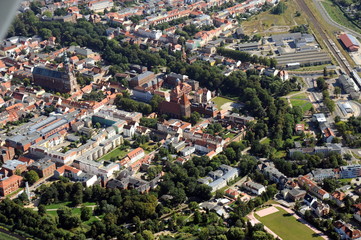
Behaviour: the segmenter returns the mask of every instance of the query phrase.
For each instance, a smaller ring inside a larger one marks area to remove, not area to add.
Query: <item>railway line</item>
[[[306,13],[309,18],[309,19],[313,24],[316,30],[320,35],[328,48],[332,53],[341,67],[344,71],[346,73],[349,75],[351,74],[352,70],[351,66],[338,48],[336,44],[328,37],[326,32],[323,29],[321,25],[306,3],[305,0],[298,0],[297,3],[303,12]]]

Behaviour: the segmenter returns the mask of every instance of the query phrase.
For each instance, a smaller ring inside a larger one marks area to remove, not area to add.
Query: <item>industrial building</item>
[[[323,51],[298,51],[300,52],[286,53],[285,53],[275,57],[277,61],[278,65],[278,67],[283,67],[288,66],[291,64],[299,64],[300,67],[305,66],[319,65],[331,63],[331,59],[327,52]]]
[[[353,36],[349,34],[341,34],[339,37],[340,40],[347,50],[353,52],[358,51],[359,47],[360,49],[360,44],[357,39]]]

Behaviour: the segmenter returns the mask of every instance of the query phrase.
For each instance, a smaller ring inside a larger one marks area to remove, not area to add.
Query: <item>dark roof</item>
[[[56,71],[41,67],[35,67],[33,71],[33,74],[41,75],[54,78],[62,78],[63,72]]]

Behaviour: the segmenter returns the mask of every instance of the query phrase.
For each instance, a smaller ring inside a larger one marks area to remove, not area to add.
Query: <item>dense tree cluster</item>
[[[298,177],[299,175],[303,175],[307,174],[313,170],[317,168],[336,168],[340,166],[345,165],[345,163],[341,155],[336,153],[332,153],[326,156],[322,154],[308,155],[310,154],[295,153],[292,157],[293,161],[289,161],[282,159],[275,159],[274,161],[276,168],[287,176],[292,177]]]
[[[226,57],[230,57],[230,58],[244,62],[261,63],[259,64],[265,65],[271,67],[276,67],[277,63],[276,59],[272,58],[263,57],[261,56],[253,55],[247,52],[243,52],[241,51],[223,48],[217,48],[217,53]]]
[[[336,126],[340,134],[342,135],[345,142],[348,146],[356,148],[361,147],[361,117],[354,118],[356,117],[353,116],[348,119],[348,121],[336,121]]]

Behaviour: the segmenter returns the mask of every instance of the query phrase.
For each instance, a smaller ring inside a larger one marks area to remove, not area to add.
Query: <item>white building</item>
[[[266,191],[265,185],[264,187],[263,185],[250,181],[246,182],[242,185],[246,190],[247,190],[257,195],[261,195],[262,193]]]

